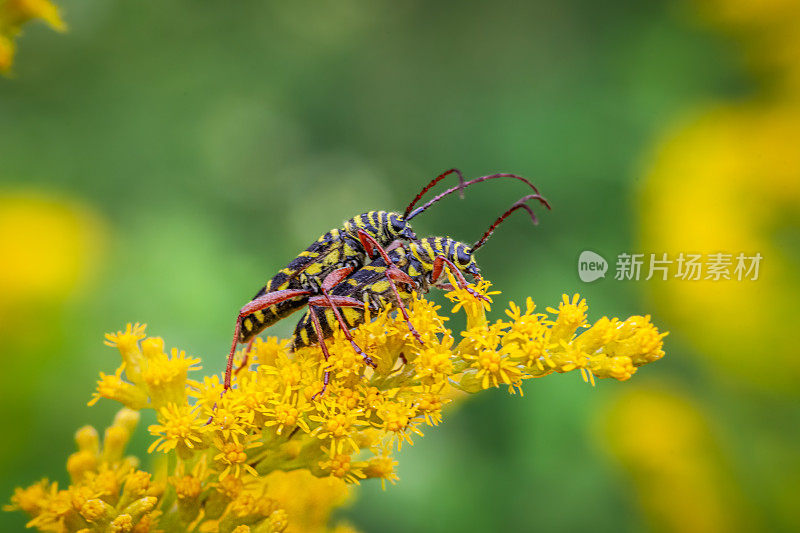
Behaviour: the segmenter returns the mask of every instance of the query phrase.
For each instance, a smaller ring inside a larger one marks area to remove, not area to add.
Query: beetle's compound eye
[[[389,217],[390,223],[395,233],[400,233],[404,228],[405,230],[406,225],[405,221],[402,220],[396,215],[392,213]]]
[[[390,223],[394,234],[410,240],[416,240],[416,236],[409,224],[398,216],[393,213],[390,217]]]
[[[458,247],[457,252],[457,260],[458,264],[465,267],[471,263],[472,259],[471,255],[464,247]]]

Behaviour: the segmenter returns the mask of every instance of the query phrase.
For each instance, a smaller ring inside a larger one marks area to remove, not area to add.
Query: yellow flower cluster
[[[586,321],[587,304],[577,295],[563,298],[557,309],[538,314],[529,298],[524,310],[512,303],[504,321],[488,322],[489,281],[471,288],[487,298],[484,302],[461,288],[446,294],[467,317],[467,329],[456,338],[435,304],[422,298],[414,299],[409,309],[410,320],[422,340],[421,344],[395,312],[384,310],[353,331],[354,340],[378,363],[375,369],[366,365],[339,331],[329,340],[330,359],[326,362],[318,345],[292,351],[287,341],[257,339],[249,354],[251,363],[237,374],[233,388],[225,393],[217,375],[198,382],[187,378],[199,361],[174,348],[167,354],[160,338],[145,337],[144,326],[134,325],[107,337],[107,344],[118,348],[123,362],[114,374],[101,374],[92,403],[104,398],[120,401],[125,407],[106,435],[102,451],[92,430],[84,429],[78,433],[79,450],[67,463],[74,483],[64,491],[45,481],[15,493],[11,506],[32,515],[31,525],[47,531],[199,531],[218,532],[325,531],[331,509],[342,502],[347,486],[368,479],[396,482],[394,451],[442,421],[444,407],[463,391],[474,392],[503,385],[511,392],[519,391],[524,379],[580,369],[586,379],[602,378],[629,379],[638,366],[662,358],[662,334],[645,317],[635,316],[625,320],[602,318],[590,327]],[[148,451],[169,459],[151,476],[136,469],[136,462],[121,455],[138,409],[154,408],[159,421],[148,429],[155,438]],[[324,373],[328,372],[331,381],[323,393]]]
[[[0,73],[5,73],[9,71],[13,64],[15,49],[15,39],[21,32],[24,25],[31,20],[40,19],[44,21],[52,28],[58,31],[65,31],[65,25],[59,15],[57,7],[49,0],[0,0]]]
[[[67,467],[72,483],[67,489],[59,490],[58,484],[45,479],[25,489],[17,489],[7,510],[21,509],[32,517],[27,527],[35,527],[42,531],[134,531],[147,531],[162,513],[156,509],[156,505],[163,496],[165,487],[164,483],[154,482],[150,473],[137,469],[138,462],[135,458],[124,456],[126,446],[139,419],[139,413],[124,407],[116,416],[114,422],[106,431],[101,445],[97,431],[88,425],[76,433],[77,451],[68,458]]]

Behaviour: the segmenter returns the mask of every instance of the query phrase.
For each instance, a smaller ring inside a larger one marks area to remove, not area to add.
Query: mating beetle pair
[[[344,222],[343,227],[332,230],[321,237],[271,279],[239,313],[227,362],[224,386],[230,388],[235,350],[238,343],[248,343],[241,369],[246,363],[250,345],[258,333],[281,319],[306,306],[308,310],[296,327],[294,339],[295,347],[319,343],[326,360],[329,354],[324,340],[332,335],[334,321],[338,324],[356,352],[370,365],[375,366],[371,358],[358,347],[348,330],[363,322],[365,305],[375,310],[390,306],[399,309],[415,337],[422,342],[410,322],[405,306],[410,301],[413,289],[422,295],[432,287],[449,288],[441,275],[445,266],[449,269],[461,287],[468,289],[464,274],[480,279],[479,269],[473,255],[488,239],[496,227],[517,209],[525,209],[536,223],[536,218],[527,201],[535,199],[549,209],[549,205],[529,180],[513,174],[495,174],[465,181],[460,171],[452,169],[431,180],[410,203],[403,214],[374,210]],[[472,247],[447,237],[418,239],[408,222],[446,196],[478,183],[499,178],[509,178],[524,182],[534,193],[523,197],[495,221]],[[414,209],[418,201],[437,183],[450,174],[457,174],[460,184],[441,193],[423,205]],[[361,312],[348,313],[347,321],[339,308],[354,308]],[[330,376],[326,371],[323,386],[323,392]]]

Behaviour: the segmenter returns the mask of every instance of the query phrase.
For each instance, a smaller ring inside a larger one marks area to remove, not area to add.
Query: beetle
[[[394,307],[401,312],[412,334],[422,343],[407,314],[406,306],[411,300],[414,290],[418,294],[425,294],[433,287],[449,290],[453,288],[442,275],[446,267],[452,273],[460,288],[465,288],[476,297],[485,298],[469,288],[464,275],[469,275],[478,282],[481,278],[480,270],[474,256],[475,252],[485,244],[494,231],[509,215],[520,209],[526,210],[534,223],[539,223],[534,212],[527,202],[534,199],[550,210],[549,202],[537,193],[523,197],[497,218],[480,239],[471,246],[448,237],[430,237],[414,241],[389,251],[379,249],[379,257],[350,275],[332,288],[328,297],[316,296],[309,298],[307,311],[297,325],[294,333],[293,344],[295,349],[319,343],[325,360],[330,356],[324,340],[333,334],[335,323],[344,324],[343,330],[356,327],[365,321],[366,307],[373,311]],[[329,380],[329,372],[324,373],[322,394],[325,390]]]
[[[224,390],[230,389],[236,346],[240,343],[248,343],[240,369],[245,367],[250,346],[256,335],[271,325],[304,307],[312,297],[322,297],[337,317],[338,313],[334,301],[330,299],[329,291],[347,276],[361,267],[380,252],[386,253],[416,240],[416,235],[408,222],[442,198],[455,192],[463,193],[464,189],[474,184],[500,178],[509,178],[521,181],[538,193],[537,188],[526,179],[513,174],[499,173],[465,181],[461,172],[456,169],[450,169],[431,180],[410,202],[403,214],[383,211],[371,211],[347,220],[343,225],[324,234],[270,279],[238,313],[231,347],[227,360],[224,383]],[[415,207],[424,195],[435,185],[450,174],[457,174],[460,184],[441,193],[423,206]],[[374,362],[353,341],[343,321],[339,321],[355,352],[362,356],[366,363],[374,366]]]

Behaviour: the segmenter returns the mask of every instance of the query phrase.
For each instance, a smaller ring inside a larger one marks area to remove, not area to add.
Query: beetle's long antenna
[[[529,181],[525,178],[514,174],[500,173],[481,177],[470,180],[456,187],[451,188],[441,193],[423,205],[415,209],[404,217],[408,221],[426,210],[431,206],[443,198],[457,191],[462,191],[466,188],[474,184],[498,178],[509,178],[516,179],[523,182],[527,185],[537,194],[539,194],[538,189]]]
[[[485,244],[496,228],[508,217],[515,211],[519,209],[523,209],[527,211],[530,216],[533,223],[538,225],[538,220],[532,209],[527,203],[530,199],[536,199],[549,210],[551,208],[547,200],[537,193],[525,196],[516,202],[492,224],[484,234],[471,248],[471,252],[473,253]]]
[[[460,196],[463,200],[464,194],[463,190],[465,182],[463,175],[460,170],[453,168],[441,174],[429,182],[417,195],[410,203],[407,207],[404,213],[404,218],[406,218],[413,208],[416,203],[437,183],[450,174],[455,173],[459,179],[459,184],[458,188],[460,192]]]

